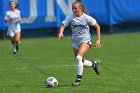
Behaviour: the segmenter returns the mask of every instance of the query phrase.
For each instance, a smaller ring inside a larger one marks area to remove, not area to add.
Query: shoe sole
[[[94,63],[93,68],[97,75],[101,74],[99,72],[98,62],[96,63]]]
[[[76,85],[77,84],[72,83],[72,86],[80,86],[80,84]]]
[[[16,55],[16,52],[13,52],[13,55]]]

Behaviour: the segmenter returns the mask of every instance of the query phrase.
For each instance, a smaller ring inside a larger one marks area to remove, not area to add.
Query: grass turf
[[[140,54],[139,50],[140,46],[140,33],[128,33],[126,34],[106,35],[102,35],[102,47],[99,49],[92,47],[88,53],[86,54],[86,58],[91,60],[98,59],[102,61],[100,64],[101,75],[97,76],[94,71],[90,68],[84,68],[84,72],[82,82],[82,86],[78,87],[72,87],[71,84],[75,79],[75,61],[72,50],[70,37],[66,37],[59,41],[57,38],[51,38],[29,39],[23,39],[21,45],[20,52],[16,55],[12,55],[9,42],[8,40],[0,41],[0,93],[139,93],[140,89],[140,78],[139,80],[140,74],[139,75],[140,67]],[[53,76],[57,78],[59,82],[59,86],[56,88],[46,88],[44,84],[44,80],[49,76]]]

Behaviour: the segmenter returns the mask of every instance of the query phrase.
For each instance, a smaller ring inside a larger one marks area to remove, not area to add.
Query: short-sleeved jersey
[[[21,31],[20,23],[18,21],[20,17],[21,19],[20,11],[16,9],[15,11],[10,11],[12,10],[7,11],[6,14],[5,18],[6,20],[9,16],[10,19],[8,29],[8,31]]]
[[[62,22],[66,28],[68,25],[71,25],[72,31],[72,39],[79,38],[87,38],[85,37],[90,38],[89,25],[94,26],[96,24],[96,20],[90,16],[84,13],[83,13],[81,17],[77,17],[73,14],[70,15],[66,17],[66,19]]]

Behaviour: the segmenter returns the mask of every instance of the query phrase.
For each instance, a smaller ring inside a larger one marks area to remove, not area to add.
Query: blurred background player
[[[78,2],[82,2],[82,0],[75,0]]]
[[[16,8],[18,8],[18,4],[14,1],[10,1],[10,10],[6,12],[6,14],[5,21],[9,23],[7,34],[10,38],[11,42],[11,46],[12,48],[13,54],[16,54],[17,51],[19,51],[20,35],[21,29],[20,25],[21,19],[20,11]]]
[[[82,78],[83,70],[83,66],[93,67],[94,71],[95,69],[96,74],[99,74],[98,66],[98,62],[95,61],[93,62],[84,59],[85,54],[87,53],[90,48],[92,44],[91,43],[91,35],[89,31],[89,25],[94,26],[96,28],[97,34],[97,39],[95,45],[95,47],[99,48],[101,46],[100,43],[100,27],[94,18],[93,18],[87,14],[85,13],[88,13],[84,11],[86,11],[82,3],[80,2],[75,2],[72,4],[72,8],[73,14],[72,14],[68,16],[67,17],[62,23],[62,27],[61,25],[60,30],[58,36],[60,40],[63,36],[63,33],[66,26],[71,25],[72,31],[72,45],[76,59],[76,63],[77,63],[76,65],[77,77],[76,81],[73,83],[72,84],[72,85],[77,86],[79,86]]]

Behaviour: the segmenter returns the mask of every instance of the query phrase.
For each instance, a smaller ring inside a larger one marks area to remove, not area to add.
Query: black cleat
[[[13,52],[14,56],[16,53],[17,52]]]
[[[97,75],[101,74],[99,73],[98,62],[97,61],[93,61],[93,65],[92,66]]]
[[[76,81],[72,83],[72,86],[80,86],[80,80],[76,80]]]

